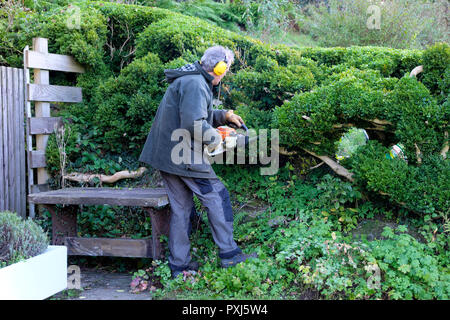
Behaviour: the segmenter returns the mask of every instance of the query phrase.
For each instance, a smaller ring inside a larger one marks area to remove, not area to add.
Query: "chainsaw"
[[[221,137],[221,141],[219,145],[214,149],[210,151],[207,146],[205,149],[205,153],[209,156],[214,156],[222,153],[228,150],[235,148],[239,139],[244,139],[246,145],[248,142],[248,129],[245,124],[241,124],[241,127],[246,131],[246,135],[239,134],[236,130],[237,126],[231,123],[230,122],[230,126],[221,126],[217,127],[217,131]]]

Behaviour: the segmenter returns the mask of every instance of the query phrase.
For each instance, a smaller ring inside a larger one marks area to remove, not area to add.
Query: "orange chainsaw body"
[[[224,139],[230,136],[236,136],[237,134],[235,129],[225,126],[221,126],[217,128],[217,130],[221,136],[222,137],[222,141],[226,140]]]

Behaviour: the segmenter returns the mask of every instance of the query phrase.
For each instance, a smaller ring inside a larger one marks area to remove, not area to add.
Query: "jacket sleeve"
[[[202,85],[195,81],[189,81],[182,84],[179,89],[180,97],[179,109],[180,115],[180,124],[181,128],[190,131],[191,137],[197,140],[202,140],[202,144],[219,144],[221,140],[221,136],[219,134],[207,121],[208,95],[207,91]],[[205,136],[211,138],[203,140]]]
[[[227,124],[227,122],[225,116],[227,110],[215,109],[213,111],[213,125],[214,127],[223,126]]]

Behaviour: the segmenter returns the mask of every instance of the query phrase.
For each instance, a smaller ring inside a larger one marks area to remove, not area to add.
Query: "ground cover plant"
[[[311,298],[346,299],[447,299],[450,291],[448,241],[450,196],[448,146],[450,47],[444,41],[421,50],[409,50],[378,47],[295,48],[282,45],[270,45],[259,40],[219,27],[219,23],[148,5],[132,5],[92,1],[42,1],[13,6],[1,13],[7,18],[0,25],[0,64],[21,67],[23,49],[36,36],[49,38],[49,52],[71,55],[86,67],[86,73],[74,77],[56,73],[51,75],[54,84],[69,84],[83,87],[83,103],[52,105],[52,115],[63,116],[70,131],[66,148],[67,160],[66,172],[88,172],[110,174],[126,169],[134,170],[141,166],[137,159],[166,86],[163,69],[178,67],[200,58],[204,50],[215,43],[228,46],[236,53],[236,60],[231,71],[214,94],[224,103],[220,107],[234,109],[252,129],[275,128],[280,130],[281,169],[275,176],[261,176],[255,165],[216,165],[215,170],[229,190],[234,205],[236,238],[245,251],[258,251],[259,258],[232,269],[220,270],[215,246],[209,234],[205,213],[197,201],[198,222],[192,236],[193,256],[203,264],[198,274],[185,274],[182,279],[170,280],[167,262],[140,260],[132,268],[137,269],[132,290],[150,292],[157,297],[218,298],[265,298],[288,299]],[[84,208],[79,216],[82,236],[143,237],[151,234],[150,219],[136,208],[98,206]],[[342,159],[336,158],[341,137],[355,128],[366,130],[369,140]],[[47,161],[53,187],[61,187],[60,154],[55,137],[51,134],[47,149]],[[121,180],[114,187],[153,186],[158,183],[157,174],[150,169],[140,180]],[[378,221],[384,227],[371,238],[354,236],[365,221]],[[403,157],[390,157],[393,145],[403,145]],[[48,213],[43,212],[39,222],[47,229],[52,228]],[[415,77],[410,77],[410,71],[423,64],[423,72]],[[75,11],[80,15],[79,25],[68,24]],[[128,266],[121,262],[119,270],[127,270]],[[73,182],[65,182],[70,186],[79,186]]]

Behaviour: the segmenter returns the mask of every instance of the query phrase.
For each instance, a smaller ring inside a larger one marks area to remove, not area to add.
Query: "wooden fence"
[[[8,210],[16,213],[23,217],[26,217],[26,188],[25,151],[24,94],[24,70],[15,68],[4,67],[0,67],[0,211]]]

